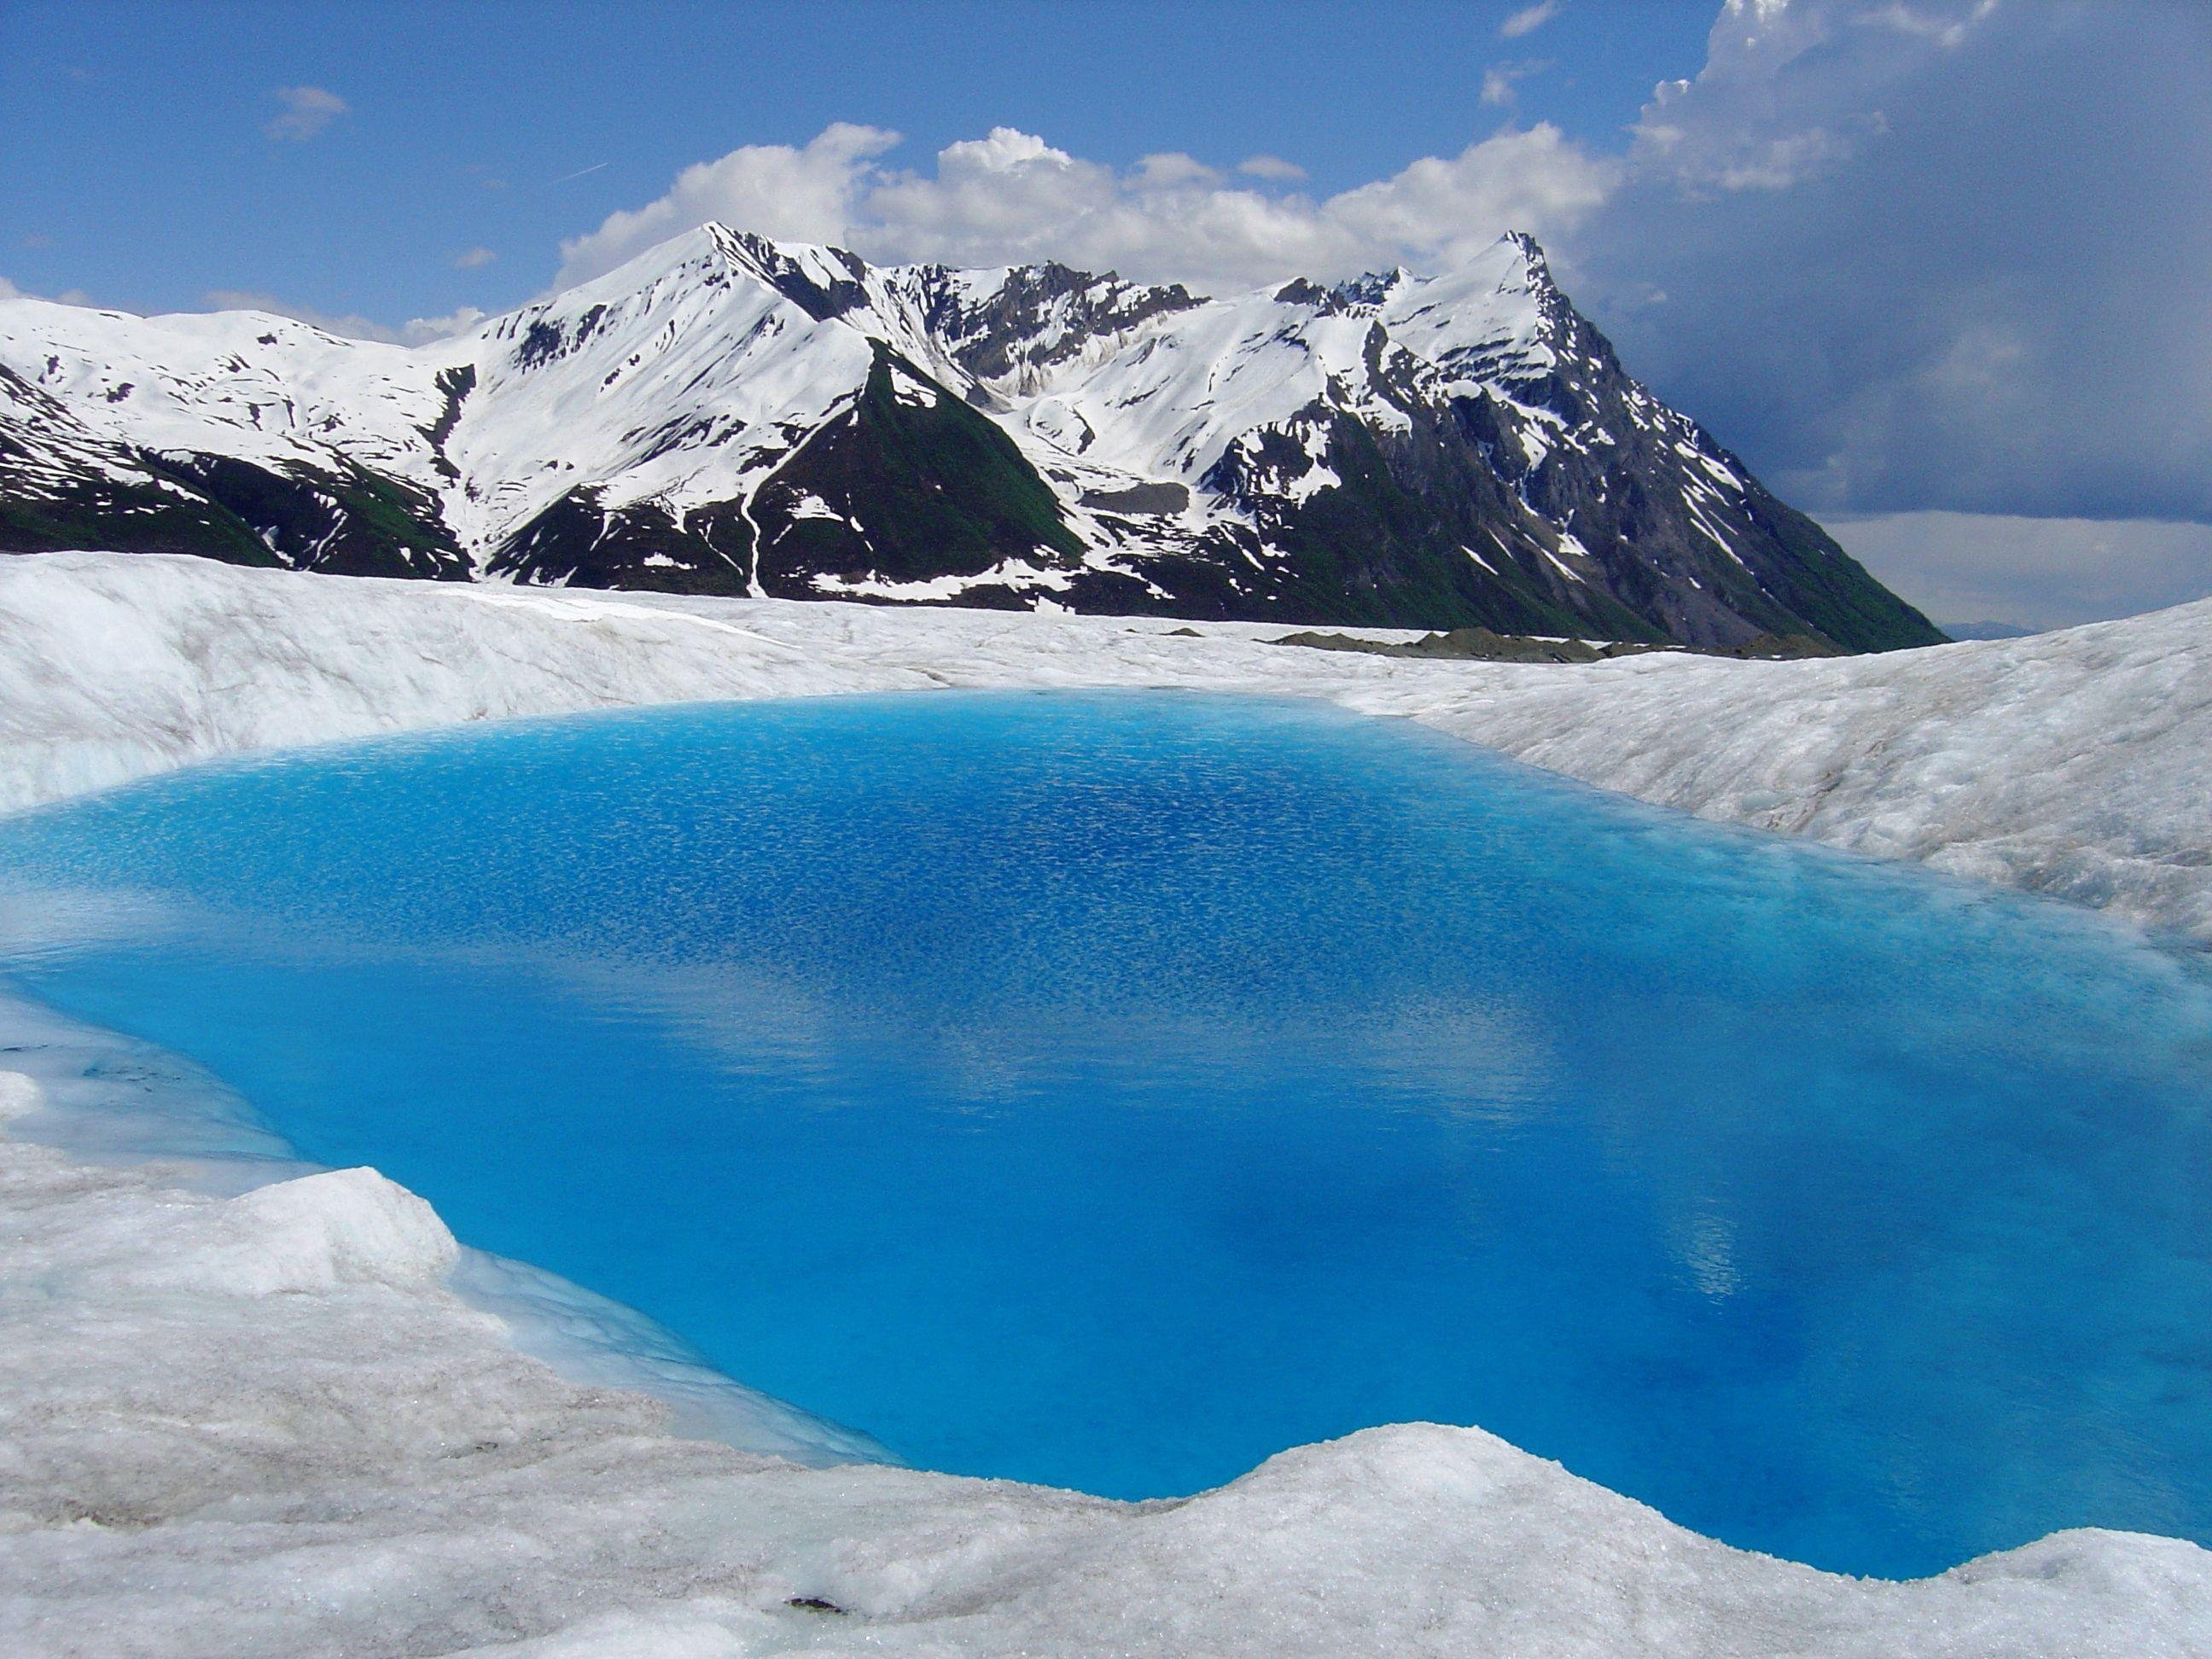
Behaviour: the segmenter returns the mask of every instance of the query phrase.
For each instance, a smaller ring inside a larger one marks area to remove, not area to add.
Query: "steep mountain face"
[[[341,338],[262,313],[143,318],[27,301],[0,301],[0,551],[98,544],[351,573],[1322,623],[1393,624],[1732,646],[1761,635],[1805,635],[1852,650],[1928,643],[1942,637],[1696,426],[1638,386],[1553,283],[1536,245],[1516,235],[1442,276],[1389,273],[1212,300],[1047,264],[994,270],[872,267],[849,253],[703,227],[605,276],[434,345],[411,349]]]

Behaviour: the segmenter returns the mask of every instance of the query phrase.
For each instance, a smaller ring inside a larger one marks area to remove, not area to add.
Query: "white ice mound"
[[[440,1285],[459,1255],[452,1235],[426,1201],[367,1168],[302,1176],[221,1200],[179,1193],[164,1209],[158,1241],[118,1232],[104,1257],[103,1272],[113,1282],[146,1290],[194,1291],[211,1295],[248,1297],[328,1292],[350,1285],[431,1286]]]
[[[439,1280],[454,1266],[459,1252],[453,1236],[426,1201],[369,1168],[357,1168],[312,1175],[263,1188],[228,1201],[229,1217],[262,1250],[261,1271],[254,1276],[257,1291],[325,1290],[346,1283],[405,1284]]]
[[[19,1073],[0,1071],[0,1126],[37,1109],[44,1103],[44,1093],[33,1079]]]
[[[19,1200],[32,1172],[67,1168],[50,1148],[103,1164],[142,1166],[122,1180],[160,1191],[159,1201],[40,1206],[42,1226],[25,1226],[0,1266],[46,1301],[86,1309],[102,1295],[125,1294],[151,1309],[194,1304],[202,1335],[234,1327],[271,1341],[275,1329],[311,1331],[333,1310],[366,1301],[387,1311],[414,1304],[473,1327],[511,1363],[541,1360],[568,1384],[650,1396],[629,1402],[644,1422],[808,1466],[896,1459],[878,1442],[733,1381],[650,1318],[536,1267],[460,1248],[428,1203],[369,1168],[308,1173],[254,1121],[246,1104],[181,1057],[70,1021],[54,1011],[0,995],[0,1045],[24,1071],[0,1071],[0,1133],[39,1143],[14,1150]]]
[[[817,1594],[885,1617],[945,1619],[957,1651],[1176,1654],[1780,1655],[2130,1655],[2203,1653],[2212,1642],[2212,1554],[2184,1541],[2104,1532],[2072,1532],[1913,1583],[1854,1580],[1724,1546],[1479,1430],[1415,1424],[1377,1429],[1283,1453],[1239,1480],[1193,1499],[1097,1516],[1033,1516],[1053,1528],[1049,1546],[1026,1565],[1014,1540],[947,1528],[939,1556],[923,1536],[848,1545]],[[989,1611],[951,1622],[988,1583],[995,1591]]]

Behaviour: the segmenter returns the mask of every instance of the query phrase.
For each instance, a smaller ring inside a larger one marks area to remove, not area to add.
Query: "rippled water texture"
[[[1419,729],[1296,704],[1172,696],[948,695],[647,712],[489,728],[186,773],[0,824],[14,978],[67,1011],[186,1053],[244,1091],[307,1158],[374,1165],[431,1199],[465,1241],[544,1265],[665,1321],[739,1379],[875,1434],[918,1464],[1139,1497],[1204,1488],[1287,1446],[1394,1419],[1476,1423],[1727,1540],[1853,1571],[1916,1574],[2075,1523],[2212,1537],[2211,975],[2082,915],[1666,816],[1545,777]]]

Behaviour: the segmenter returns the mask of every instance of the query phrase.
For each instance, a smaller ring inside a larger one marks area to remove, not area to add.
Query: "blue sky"
[[[0,220],[11,233],[0,270],[32,292],[76,289],[131,309],[193,308],[210,290],[265,291],[325,313],[398,320],[473,304],[495,311],[526,300],[554,276],[557,243],[661,192],[679,168],[744,144],[804,144],[834,122],[863,123],[906,136],[888,161],[923,166],[944,145],[1011,125],[1074,154],[1124,168],[1150,153],[1182,152],[1224,167],[1267,153],[1304,168],[1304,188],[1327,195],[1395,172],[1420,155],[1452,154],[1511,118],[1550,120],[1588,143],[1617,149],[1656,78],[1696,73],[1710,21],[1703,4],[1570,8],[1516,39],[1498,30],[1522,4],[998,3],[744,5],[112,5],[13,0],[0,16]],[[269,138],[264,125],[284,114],[277,88],[326,88],[347,106],[303,139]],[[1480,102],[1485,67],[1533,58],[1554,65],[1518,81],[1513,109]],[[496,258],[458,270],[450,259],[479,247]]]
[[[1040,257],[1216,288],[1389,264],[1438,266],[1510,228],[1534,231],[1567,289],[1640,374],[1939,618],[2059,624],[2212,592],[2212,5],[2199,0],[1511,0],[1452,4],[817,1],[802,6],[576,3],[133,5],[13,0],[0,8],[0,289],[147,311],[256,304],[382,337],[421,338],[595,273],[704,217],[853,247],[871,258],[991,264]]]

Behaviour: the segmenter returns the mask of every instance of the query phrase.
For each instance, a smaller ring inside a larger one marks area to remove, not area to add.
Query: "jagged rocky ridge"
[[[355,574],[1339,624],[1382,624],[1736,647],[1761,635],[1807,635],[1852,651],[1931,643],[1942,636],[1693,423],[1642,388],[1555,286],[1533,240],[1509,235],[1458,270],[1427,278],[1397,270],[1327,288],[1307,281],[1222,300],[1043,264],[994,270],[872,266],[844,251],[775,242],[711,225],[673,239],[603,278],[415,349],[337,337],[293,320],[252,312],[148,318],[21,300],[0,302],[0,551],[101,545]]]

